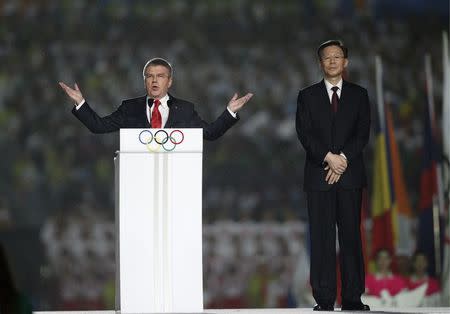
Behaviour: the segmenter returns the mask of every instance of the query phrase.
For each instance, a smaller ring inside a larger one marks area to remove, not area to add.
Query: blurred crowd
[[[419,181],[421,137],[421,116],[424,105],[423,63],[424,53],[429,52],[432,58],[436,91],[441,89],[441,30],[448,25],[448,17],[426,12],[410,16],[380,15],[373,1],[286,1],[282,2],[249,0],[211,1],[48,1],[0,0],[0,130],[0,147],[3,152],[0,167],[0,230],[31,227],[39,229],[46,256],[35,265],[43,280],[52,280],[53,286],[42,299],[65,301],[35,301],[37,308],[74,309],[83,305],[69,303],[74,299],[87,301],[85,308],[111,308],[114,276],[114,179],[113,156],[118,147],[118,134],[93,136],[70,113],[72,105],[56,82],[77,83],[92,106],[102,115],[113,111],[123,99],[145,94],[141,73],[145,61],[155,56],[167,58],[174,66],[173,95],[195,102],[201,116],[210,121],[222,111],[234,92],[253,92],[255,96],[242,112],[240,122],[219,141],[205,144],[204,172],[205,304],[214,307],[231,301],[257,307],[309,303],[297,296],[293,278],[306,243],[302,232],[289,229],[291,223],[303,230],[306,216],[305,203],[300,184],[303,177],[304,153],[295,134],[294,120],[298,90],[321,79],[315,49],[323,40],[341,38],[349,48],[348,79],[368,88],[371,101],[375,104],[374,56],[380,53],[385,70],[384,80],[386,99],[393,107],[397,134],[407,182],[413,204],[417,202]],[[256,259],[234,264],[232,256],[244,256],[257,251]],[[253,239],[232,246],[243,233]],[[372,143],[367,151],[369,175],[371,171]],[[262,281],[272,283],[264,293],[258,286]],[[227,229],[230,236],[218,237],[218,230]],[[227,287],[217,291],[217,282]],[[257,265],[257,271],[251,271],[249,265]],[[436,103],[440,102],[440,95],[436,92]],[[227,227],[224,221],[236,221]]]
[[[394,257],[388,249],[380,249],[376,254],[374,261],[375,265],[375,270],[366,274],[366,292],[362,299],[373,307],[415,307],[419,306],[424,307],[439,307],[446,302],[442,299],[446,296],[441,295],[441,286],[438,280],[430,276],[427,271],[428,266],[428,259],[425,253],[418,251],[411,256]],[[396,271],[393,270],[395,265]]]
[[[268,221],[259,223],[251,222],[235,222],[228,220],[221,220],[211,225],[204,225],[203,232],[204,302],[206,308],[285,307],[292,306],[297,300],[295,293],[300,293],[299,297],[303,297],[303,291],[309,291],[308,284],[309,267],[307,250],[304,246],[305,240],[305,224],[296,220],[281,222]],[[48,259],[48,279],[54,280],[54,286],[58,287],[54,297],[54,306],[68,310],[114,308],[115,262],[115,223],[102,221],[95,212],[88,214],[68,215],[63,219],[49,219],[42,228],[40,236]]]
[[[274,221],[267,216],[263,221],[257,222],[250,220],[244,221],[220,220],[203,226],[203,236],[204,308],[263,308],[309,307],[315,304],[309,283],[309,257],[307,224],[292,217],[282,221]],[[85,211],[63,217],[55,217],[48,220],[41,230],[40,238],[44,245],[45,253],[48,259],[46,281],[53,281],[53,302],[52,306],[69,310],[114,308],[115,296],[115,227],[113,222],[109,222],[95,212]],[[365,302],[374,307],[389,307],[442,306],[440,281],[428,275],[428,258],[423,252],[416,252],[413,256],[401,255],[392,255],[388,249],[380,249],[372,262],[367,265]]]

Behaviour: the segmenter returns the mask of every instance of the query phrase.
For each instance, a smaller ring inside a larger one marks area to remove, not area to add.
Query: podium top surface
[[[128,129],[120,129],[120,153],[159,153],[194,152],[198,153],[203,151],[203,130],[200,128],[178,129],[145,129],[132,128]]]

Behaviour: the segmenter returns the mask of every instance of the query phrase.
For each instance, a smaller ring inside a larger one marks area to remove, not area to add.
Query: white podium
[[[116,233],[116,309],[122,313],[190,313],[203,311],[202,261],[202,156],[203,142],[202,129],[120,129],[120,150],[115,159]]]

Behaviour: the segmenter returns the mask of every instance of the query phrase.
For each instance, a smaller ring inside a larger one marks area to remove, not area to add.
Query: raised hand
[[[236,93],[235,93],[229,102],[227,107],[233,112],[235,113],[239,111],[248,101],[253,95],[252,93],[247,93],[245,96],[238,98],[238,94]]]
[[[73,89],[62,82],[58,82],[61,87],[71,99],[75,101],[76,104],[80,104],[83,100],[84,99],[82,94],[77,84],[75,82],[74,87],[74,89]]]

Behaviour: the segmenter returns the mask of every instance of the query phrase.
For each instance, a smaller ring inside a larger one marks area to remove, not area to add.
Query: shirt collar
[[[333,85],[325,79],[324,80],[326,88],[328,91],[331,90],[332,87],[337,86],[341,92],[343,83],[342,77],[339,82],[335,85]]]

